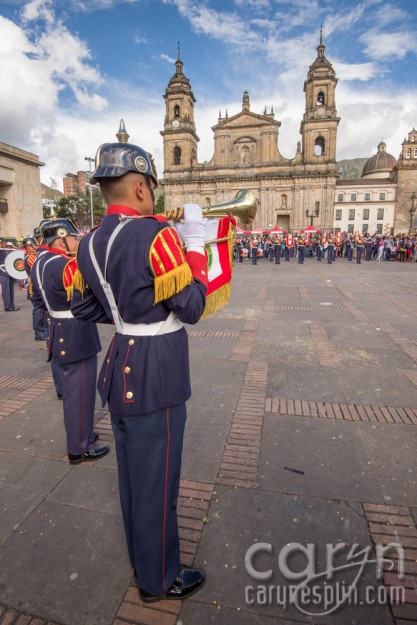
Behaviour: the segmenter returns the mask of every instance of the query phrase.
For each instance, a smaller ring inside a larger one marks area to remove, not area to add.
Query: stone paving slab
[[[259,470],[260,489],[269,491],[333,499],[341,499],[358,502],[363,501],[383,503],[383,498],[368,457],[364,453],[362,442],[358,432],[352,423],[314,419],[307,420],[302,417],[278,417],[266,416],[264,422],[262,448]]]
[[[275,618],[277,624],[300,620],[317,625],[346,625],[352,623],[371,625],[393,625],[392,617],[388,605],[343,605],[331,615],[317,617],[307,616],[292,605],[287,605],[285,609],[273,602],[261,606],[256,604],[254,589],[264,585],[282,588],[286,583],[278,568],[278,554],[287,543],[316,544],[315,569],[318,573],[325,568],[325,543],[358,543],[363,548],[371,545],[366,522],[360,504],[339,502],[246,489],[240,490],[217,487],[206,528],[201,540],[196,563],[208,572],[207,583],[196,596],[189,599],[184,610],[188,618],[184,624],[200,622],[198,616],[202,602],[208,606],[219,605],[223,608],[234,610],[239,609],[260,619]],[[261,552],[254,561],[256,569],[260,571],[272,570],[272,578],[265,581],[254,581],[245,570],[245,556],[247,551],[255,542],[271,544],[273,553]],[[373,564],[368,564],[363,571],[359,586],[359,597],[366,586],[379,587]],[[290,564],[294,572],[301,571],[306,567],[303,555]],[[348,549],[342,554],[342,550],[334,560],[340,566]],[[304,605],[305,609],[314,611],[314,606]],[[213,623],[225,621],[212,618]],[[255,602],[248,605],[245,598]],[[345,580],[351,579],[345,571]]]
[[[132,573],[124,547],[124,536],[121,517],[117,515],[83,509],[47,500],[36,508],[2,547],[0,577],[0,604],[66,625],[77,623],[85,625],[110,625],[122,598]]]

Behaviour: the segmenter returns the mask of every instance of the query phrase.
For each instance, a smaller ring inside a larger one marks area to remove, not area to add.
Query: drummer
[[[6,240],[2,238],[0,240],[0,282],[4,307],[5,312],[14,312],[20,310],[20,307],[16,307],[14,300],[14,287],[15,281],[6,271],[4,265],[6,257],[11,250]]]

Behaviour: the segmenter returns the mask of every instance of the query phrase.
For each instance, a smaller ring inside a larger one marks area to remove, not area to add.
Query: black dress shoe
[[[12,312],[20,310],[20,307],[16,307],[14,308],[5,308],[5,311],[8,312]]]
[[[59,400],[63,400],[63,395],[58,393],[57,394],[57,399]]]
[[[83,454],[78,455],[68,454],[69,462],[71,464],[78,464],[87,461],[93,461],[105,456],[110,450],[110,447],[106,446],[101,447],[95,447],[89,450]]]
[[[45,338],[39,337],[35,337],[35,341],[45,341],[47,340],[46,336]]]
[[[181,600],[190,596],[199,590],[205,584],[205,574],[200,569],[184,568],[181,571],[170,587],[166,592],[159,595],[151,595],[139,587],[139,596],[144,603],[151,603],[163,600]]]
[[[98,432],[94,432],[94,440],[97,441],[99,437],[99,433]]]

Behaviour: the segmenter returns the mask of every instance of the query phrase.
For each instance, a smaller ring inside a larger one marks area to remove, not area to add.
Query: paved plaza
[[[255,267],[248,261],[234,265],[231,302],[214,316],[188,327],[193,395],[189,402],[179,506],[182,563],[203,568],[208,576],[204,588],[188,600],[141,605],[128,561],[119,506],[115,455],[109,416],[96,401],[96,428],[102,442],[110,441],[111,453],[96,462],[73,466],[67,462],[61,402],[57,401],[43,342],[35,342],[31,325],[31,306],[22,290],[15,295],[20,312],[0,314],[0,625],[405,625],[417,621],[417,264],[373,261],[358,265],[339,258],[333,265],[309,259],[301,266],[294,259],[278,266],[262,259]],[[112,334],[111,326],[99,326],[104,355]],[[376,566],[376,550],[389,543],[396,543]]]

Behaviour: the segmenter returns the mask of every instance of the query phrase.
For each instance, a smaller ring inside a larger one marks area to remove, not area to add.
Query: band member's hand
[[[184,221],[180,222],[178,221],[174,222],[174,226],[185,246],[187,251],[195,251],[200,253],[204,253],[204,249],[206,237],[206,228],[207,220],[203,218],[201,206],[195,204],[186,204],[183,206],[184,214]]]

